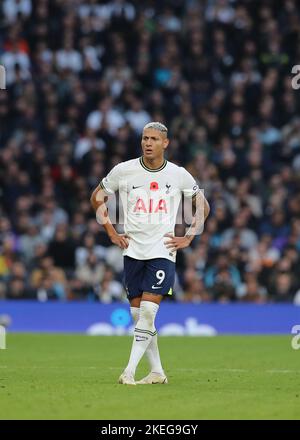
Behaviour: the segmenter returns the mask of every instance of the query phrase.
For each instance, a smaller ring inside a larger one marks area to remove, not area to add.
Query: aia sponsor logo
[[[168,213],[166,200],[162,199],[160,199],[157,201],[151,198],[146,203],[142,198],[138,198],[135,205],[133,212],[142,212],[146,214],[149,213],[158,213],[163,212],[167,214]]]

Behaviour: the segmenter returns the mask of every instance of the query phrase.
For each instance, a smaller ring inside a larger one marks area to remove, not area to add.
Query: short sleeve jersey
[[[183,194],[185,198],[192,199],[200,190],[193,176],[186,170],[166,160],[160,168],[154,170],[147,167],[142,157],[117,164],[100,183],[100,187],[108,194],[113,194],[118,190],[123,208],[125,233],[130,236],[129,247],[123,251],[123,254],[139,260],[146,260],[156,258],[166,258],[172,261],[176,260],[176,252],[169,252],[164,243],[169,239],[163,236],[167,233],[174,234],[174,231],[178,209]]]

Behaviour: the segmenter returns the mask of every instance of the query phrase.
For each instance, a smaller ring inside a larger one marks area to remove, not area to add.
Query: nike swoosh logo
[[[153,286],[152,284],[152,289],[159,289],[163,287],[161,286]]]
[[[132,189],[136,189],[142,187],[143,185],[139,186],[132,186]]]

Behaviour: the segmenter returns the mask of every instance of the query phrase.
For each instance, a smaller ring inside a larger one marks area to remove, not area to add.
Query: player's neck
[[[163,156],[159,158],[151,159],[146,159],[145,156],[142,156],[142,160],[146,167],[150,169],[158,169],[162,167],[165,161],[165,159]]]

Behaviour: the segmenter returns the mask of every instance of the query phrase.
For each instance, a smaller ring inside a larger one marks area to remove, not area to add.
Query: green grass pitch
[[[129,419],[133,420],[226,419],[300,419],[300,351],[291,349],[291,336],[221,336],[209,338],[184,337],[169,337],[159,338],[161,356],[169,381],[168,385],[125,386],[117,384],[117,380],[128,360],[131,344],[131,337],[95,337],[75,335],[8,334],[7,339],[7,350],[0,350],[0,419],[89,419],[108,420]],[[137,380],[147,372],[147,361],[143,360],[137,371]]]

